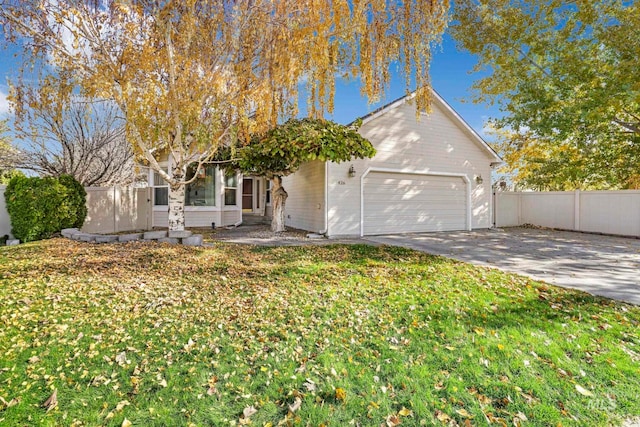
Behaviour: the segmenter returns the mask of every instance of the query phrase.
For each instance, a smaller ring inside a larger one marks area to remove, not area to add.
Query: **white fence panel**
[[[494,223],[499,225],[501,227],[512,227],[521,225],[520,218],[520,198],[518,194],[509,192],[497,193],[494,199],[495,203],[494,208]]]
[[[6,186],[0,184],[0,237],[5,235],[9,235],[12,239],[10,218],[6,208],[4,193]]]
[[[595,192],[583,192],[580,196],[580,230],[584,231],[633,236],[640,236],[640,191],[613,191],[609,192],[601,191]]]
[[[521,218],[522,224],[531,224],[545,227],[563,229],[569,230],[574,228],[574,194],[571,192],[550,192],[548,193],[521,193]]]
[[[499,192],[494,195],[494,226],[499,227],[517,226],[527,224],[558,229],[640,237],[640,191],[634,190],[622,191],[528,192]]]
[[[88,214],[81,231],[92,233],[111,233],[135,230],[146,230],[151,228],[150,188],[118,187],[86,187]]]

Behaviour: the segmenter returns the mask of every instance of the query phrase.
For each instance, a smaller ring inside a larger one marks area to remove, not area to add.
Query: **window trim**
[[[151,186],[153,189],[153,205],[151,205],[155,207],[157,206],[161,207],[168,206],[168,194],[169,186],[167,182],[163,180],[159,173],[155,170],[151,169],[152,176],[151,181]],[[166,189],[167,193],[167,204],[156,204],[156,189],[162,189],[162,188]],[[169,166],[160,164],[162,168],[166,168],[166,172]],[[157,184],[155,181],[162,182],[162,184]]]
[[[237,173],[234,172],[229,174],[223,173],[224,180],[223,195],[223,206],[228,207],[238,207],[238,194],[239,183],[240,179]],[[233,190],[235,193],[234,199],[235,203],[233,204],[227,204],[227,199],[226,195],[228,190]],[[233,176],[235,180],[235,186],[227,186],[227,178]]]
[[[213,164],[208,164],[206,163],[201,165],[199,169],[193,173],[198,177],[193,182],[185,186],[185,207],[212,208],[217,207],[216,186],[217,181],[216,177],[218,168]],[[205,195],[204,201],[210,200],[214,203],[212,205],[207,204],[201,205],[189,204],[187,199],[189,196],[190,186],[195,185],[196,182],[201,179],[205,181],[209,175],[213,180],[211,190],[205,184],[204,187]],[[192,167],[196,166],[198,162],[192,162],[187,166],[187,170]],[[212,192],[210,197],[206,197],[206,195],[209,190],[213,191]],[[207,174],[207,168],[211,168],[210,175]]]

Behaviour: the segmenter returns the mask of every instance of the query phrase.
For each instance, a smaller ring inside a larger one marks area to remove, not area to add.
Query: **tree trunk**
[[[282,186],[282,178],[279,176],[275,176],[272,180],[272,188],[271,192],[272,198],[272,209],[273,207],[271,229],[274,232],[283,232],[286,230],[285,225],[285,205],[288,195]]]
[[[185,199],[185,184],[182,183],[178,184],[170,184],[168,192],[168,206],[169,210],[168,217],[168,227],[169,231],[183,231],[185,228],[185,211],[184,207]]]

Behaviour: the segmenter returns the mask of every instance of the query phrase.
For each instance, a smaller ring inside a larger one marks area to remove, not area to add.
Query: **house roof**
[[[447,116],[462,128],[465,133],[481,148],[493,159],[492,166],[503,163],[503,161],[497,153],[459,114],[433,89],[431,89],[433,96],[433,102],[444,111]],[[407,95],[401,97],[383,106],[364,116],[360,117],[363,125],[392,110],[410,101],[417,95],[415,91]]]

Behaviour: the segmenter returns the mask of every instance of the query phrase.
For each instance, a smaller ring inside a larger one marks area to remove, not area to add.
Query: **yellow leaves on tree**
[[[170,212],[179,212],[174,229],[184,227],[183,200],[186,167],[192,162],[206,163],[221,145],[235,139],[244,140],[250,133],[271,128],[282,118],[295,116],[301,83],[305,81],[309,115],[318,116],[333,109],[336,77],[342,75],[362,79],[362,95],[375,102],[389,85],[391,64],[399,64],[409,87],[412,77],[419,89],[416,102],[422,110],[428,105],[429,89],[428,67],[433,46],[438,42],[448,22],[449,1],[413,0],[401,2],[350,0],[329,0],[183,1],[156,2],[136,0],[125,3],[113,0],[99,3],[64,0],[50,2],[44,11],[39,0],[3,1],[0,19],[10,41],[22,37],[32,59],[50,61],[61,75],[72,76],[86,95],[115,101],[126,118],[128,138],[138,156],[169,183],[170,194],[175,191],[175,202],[170,202]],[[160,157],[169,155],[173,158],[170,172],[160,166]]]

